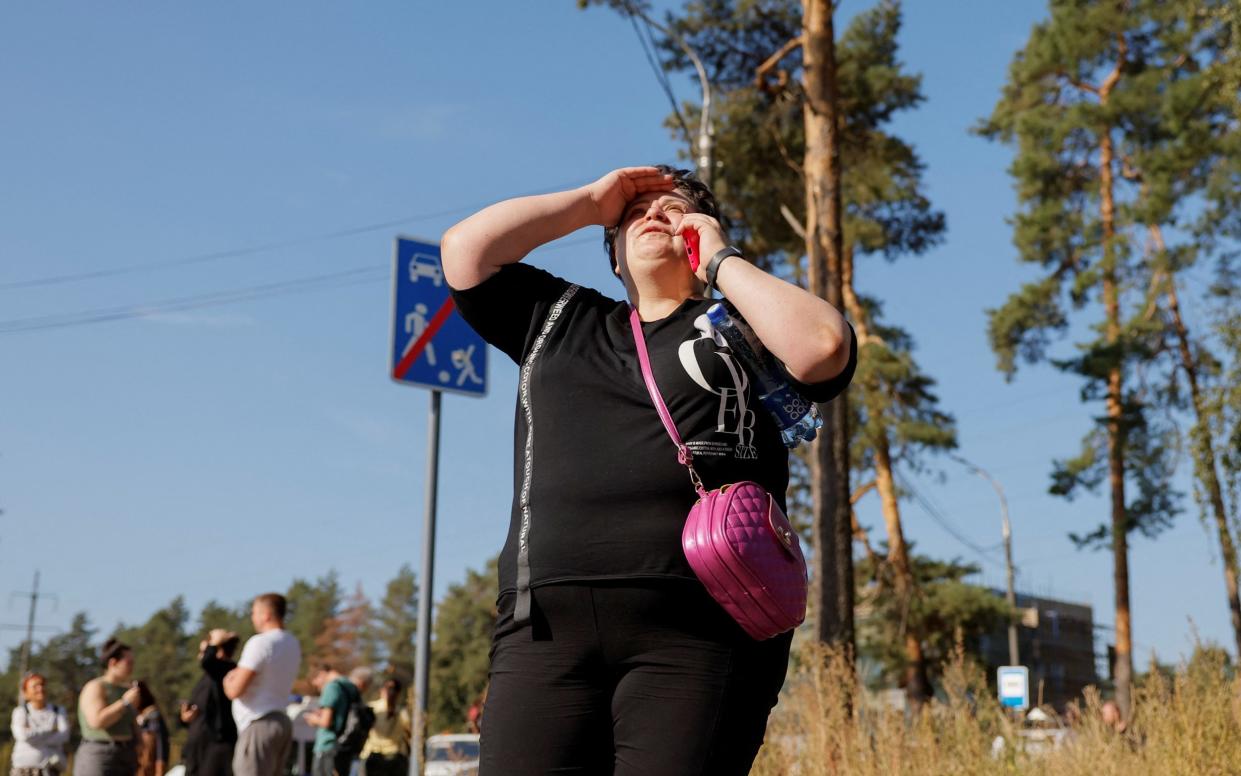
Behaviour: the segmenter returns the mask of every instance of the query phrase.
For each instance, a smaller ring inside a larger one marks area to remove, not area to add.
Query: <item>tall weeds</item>
[[[1241,684],[1218,651],[1204,650],[1169,676],[1153,670],[1135,694],[1134,719],[1123,733],[1102,723],[1100,695],[1090,688],[1070,715],[1073,719],[1061,745],[1035,753],[1017,723],[999,706],[980,669],[959,657],[945,668],[942,697],[913,712],[882,705],[859,685],[853,672],[840,654],[810,646],[805,650],[772,717],[765,743],[751,772],[755,776],[977,776],[997,774],[1088,776],[1210,776],[1241,773]]]

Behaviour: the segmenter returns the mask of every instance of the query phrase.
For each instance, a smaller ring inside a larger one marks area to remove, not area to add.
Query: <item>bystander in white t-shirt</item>
[[[289,702],[292,685],[298,674],[301,658],[300,646],[296,638],[283,629],[275,629],[255,635],[246,642],[237,666],[254,671],[255,675],[244,693],[232,702],[232,712],[239,732],[243,730],[252,722],[274,711],[284,712]]]
[[[50,765],[63,770],[65,763],[64,747],[70,736],[70,728],[63,708],[50,703],[40,710],[23,702],[12,711],[11,730],[14,741],[11,757],[12,768],[37,769]]]

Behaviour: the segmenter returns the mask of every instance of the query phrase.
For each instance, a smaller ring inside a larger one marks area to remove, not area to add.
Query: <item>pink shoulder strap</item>
[[[687,467],[692,483],[700,496],[706,496],[706,491],[692,464],[692,451],[682,442],[674,422],[659,391],[651,369],[649,356],[641,326],[641,322],[636,307],[630,304],[630,323],[645,384],[652,401],[669,436],[677,447],[679,463]]]

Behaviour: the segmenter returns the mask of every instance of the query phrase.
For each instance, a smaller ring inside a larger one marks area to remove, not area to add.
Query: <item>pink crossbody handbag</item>
[[[761,485],[747,480],[707,491],[693,466],[692,451],[683,443],[654,379],[637,309],[631,306],[630,322],[646,387],[663,423],[678,452],[678,461],[686,467],[699,498],[689,512],[682,534],[682,545],[688,564],[712,596],[754,640],[764,640],[793,629],[804,621],[807,601],[807,570],[799,539],[773,497]]]

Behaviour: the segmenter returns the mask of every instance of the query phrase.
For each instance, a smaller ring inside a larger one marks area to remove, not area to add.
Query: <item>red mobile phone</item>
[[[692,271],[696,272],[700,263],[699,240],[699,235],[696,230],[689,229],[684,232],[683,237],[685,244],[689,263]]]

